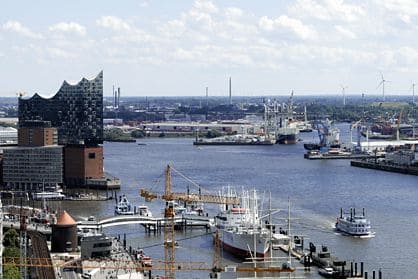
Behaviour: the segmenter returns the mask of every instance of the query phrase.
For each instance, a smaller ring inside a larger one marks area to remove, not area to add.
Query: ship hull
[[[254,234],[238,233],[227,231],[223,231],[221,234],[221,242],[224,250],[228,252],[238,258],[244,259],[245,258],[250,258],[254,251]],[[255,238],[256,246],[256,258],[264,258],[268,252],[269,246],[269,242],[267,238],[256,234]],[[251,248],[251,253],[249,252]]]
[[[298,140],[298,138],[296,134],[289,134],[285,135],[279,135],[277,141],[278,144],[296,144]]]

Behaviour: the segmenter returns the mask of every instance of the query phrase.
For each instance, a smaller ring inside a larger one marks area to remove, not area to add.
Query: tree
[[[4,235],[3,239],[3,243],[5,247],[19,247],[19,236],[15,229],[9,229]]]
[[[19,257],[20,255],[19,244],[19,236],[15,229],[10,229],[4,234],[3,241],[4,247],[3,256],[6,257]],[[5,266],[3,272],[3,278],[6,279],[19,279],[20,277],[20,273],[19,269],[15,266]]]
[[[135,130],[131,132],[131,136],[135,138],[143,138],[145,135],[144,131],[140,130]]]
[[[14,266],[4,266],[3,274],[3,278],[6,279],[19,279],[20,277],[20,272],[18,267]]]

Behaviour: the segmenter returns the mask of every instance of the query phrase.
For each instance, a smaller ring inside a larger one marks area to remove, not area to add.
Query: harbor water
[[[384,278],[418,278],[418,269],[416,264],[418,247],[418,178],[415,176],[351,167],[349,160],[325,160],[313,161],[304,159],[303,142],[311,141],[316,133],[300,134],[303,141],[294,145],[252,146],[192,146],[193,139],[183,138],[152,138],[139,140],[146,145],[134,143],[104,143],[105,169],[123,180],[119,195],[125,194],[133,205],[146,204],[139,194],[140,188],[149,188],[157,192],[164,192],[164,168],[169,164],[199,184],[205,190],[216,192],[226,185],[257,189],[267,211],[269,191],[272,195],[272,207],[281,211],[273,217],[274,222],[286,226],[284,219],[287,215],[288,198],[291,204],[292,234],[306,235],[305,248],[310,241],[318,246],[326,244],[333,254],[348,261],[364,262],[365,270],[369,272],[371,279],[371,271],[381,269]],[[212,262],[213,252],[212,238],[203,230],[192,230],[176,234],[180,246],[176,250],[176,261]],[[365,208],[367,218],[371,220],[372,230],[376,232],[376,237],[369,239],[357,239],[337,234],[333,229],[341,207],[348,209],[353,206],[358,210]],[[143,228],[138,225],[130,225],[104,229],[107,234],[115,236],[126,234],[128,246],[141,247],[154,259],[164,260],[163,235],[146,235]],[[111,200],[104,202],[63,202],[61,206],[68,210],[76,219],[84,219],[91,215],[100,217],[113,215],[115,202]],[[173,178],[173,191],[185,192],[188,184],[191,191],[197,192],[196,188],[174,173]],[[157,200],[151,203],[147,203],[154,215],[161,215],[164,203]],[[202,274],[196,273],[179,272],[177,278],[202,278]],[[234,258],[224,253],[224,264],[237,262]],[[217,206],[205,206],[211,215],[218,210]],[[310,274],[306,274],[306,278],[320,278],[315,271]],[[347,131],[348,125],[342,125],[343,130]]]

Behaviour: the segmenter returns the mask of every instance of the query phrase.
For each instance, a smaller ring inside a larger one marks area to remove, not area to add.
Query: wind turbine
[[[385,102],[385,84],[386,82],[390,82],[389,80],[385,80],[383,75],[381,72],[381,77],[382,79],[380,83],[379,84],[376,89],[377,89],[381,86],[382,86],[382,90],[383,102]]]
[[[346,88],[347,90],[348,86],[340,85],[341,89],[342,89],[343,99],[343,105],[345,106],[346,105],[345,90]]]

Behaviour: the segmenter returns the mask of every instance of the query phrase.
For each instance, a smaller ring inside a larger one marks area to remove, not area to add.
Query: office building
[[[63,146],[50,145],[52,146],[26,147],[17,147],[5,148],[3,151],[3,182],[6,188],[9,189],[19,191],[41,191],[44,189],[52,190],[63,183]]]

